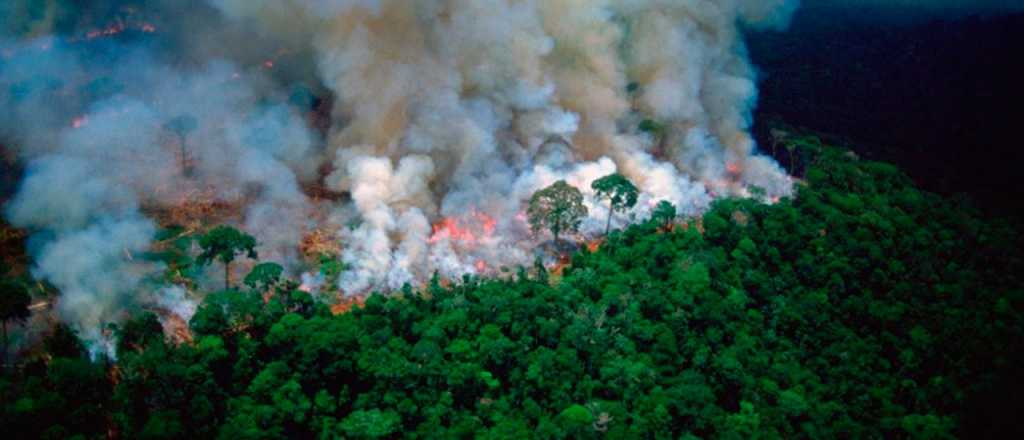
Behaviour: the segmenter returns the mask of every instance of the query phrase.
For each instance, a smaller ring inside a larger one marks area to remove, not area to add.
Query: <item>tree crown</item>
[[[224,263],[231,263],[237,255],[245,253],[250,258],[258,258],[255,250],[256,242],[255,238],[230,226],[222,225],[212,229],[199,239],[199,244],[203,251],[196,260],[204,266],[216,259]]]
[[[579,189],[567,184],[563,179],[549,186],[536,192],[531,198],[528,209],[528,217],[531,228],[535,233],[545,228],[550,229],[555,236],[564,231],[576,231],[584,217],[588,214],[588,210],[583,204],[583,197]]]
[[[677,215],[677,209],[673,204],[667,201],[663,200],[656,205],[652,213],[652,219],[661,223],[666,224],[672,221]]]
[[[595,180],[591,186],[596,192],[598,197],[610,200],[612,211],[622,211],[634,207],[638,198],[639,192],[636,186],[626,177],[618,173],[614,173]]]
[[[271,262],[257,264],[244,279],[244,283],[251,288],[257,288],[264,289],[275,284],[280,278],[283,272],[283,267],[278,264]]]

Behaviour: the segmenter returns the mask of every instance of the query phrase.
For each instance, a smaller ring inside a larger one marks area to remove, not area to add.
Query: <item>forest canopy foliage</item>
[[[1012,225],[982,217],[968,205],[921,192],[898,169],[825,147],[816,150],[795,197],[768,206],[751,199],[720,199],[702,218],[673,222],[674,208],[660,205],[656,218],[610,234],[596,253],[582,248],[562,271],[551,273],[540,265],[493,279],[469,277],[448,286],[436,279],[420,292],[410,288],[390,296],[371,296],[363,307],[338,315],[281,276],[280,267],[266,266],[234,288],[209,294],[191,322],[192,342],[175,345],[167,340],[153,314],[142,314],[119,329],[119,360],[90,360],[70,329],[60,326],[46,343],[48,354],[25,360],[0,379],[0,425],[27,438],[103,438],[114,432],[121,438],[730,438],[914,438],[987,437],[1003,433],[1017,422],[1010,399],[1021,390],[1016,382],[1024,342],[1021,237]],[[265,301],[262,288],[277,291]]]

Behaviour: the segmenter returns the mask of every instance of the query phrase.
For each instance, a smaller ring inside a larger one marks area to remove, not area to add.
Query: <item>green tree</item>
[[[573,404],[562,411],[559,415],[562,418],[567,422],[574,425],[584,426],[589,425],[593,422],[593,415],[589,409],[581,405]]]
[[[244,283],[251,288],[265,290],[274,285],[278,282],[284,269],[278,264],[271,262],[257,264],[244,279]]]
[[[623,212],[631,208],[636,204],[639,192],[636,186],[626,177],[618,173],[614,173],[595,180],[591,185],[599,198],[608,199],[610,204],[609,213],[606,224],[605,236],[610,232],[610,223],[613,215],[616,211]]]
[[[5,366],[8,360],[7,356],[9,348],[9,344],[8,325],[10,322],[21,323],[25,321],[30,317],[31,313],[29,306],[31,302],[31,298],[26,288],[22,283],[12,280],[2,280],[0,283],[0,322],[2,322],[3,338],[3,358],[2,360]]]
[[[633,225],[616,234],[616,246],[575,253],[568,264],[549,274],[542,261],[500,278],[469,277],[447,284],[437,274],[421,292],[405,286],[399,294],[370,296],[362,306],[334,316],[318,296],[294,289],[298,285],[269,264],[249,274],[254,285],[271,283],[280,301],[268,301],[244,288],[206,296],[191,321],[193,343],[167,344],[154,314],[126,320],[117,334],[120,348],[116,366],[87,359],[71,330],[58,327],[44,345],[53,357],[37,356],[0,378],[0,425],[27,438],[101,438],[113,431],[122,438],[367,438],[900,438],[1018,438],[1015,407],[1004,404],[1023,391],[1017,374],[1024,349],[1024,290],[1020,286],[1022,237],[1016,224],[986,220],[975,210],[918,190],[898,170],[823,147],[823,152],[802,151],[798,159],[808,171],[807,184],[796,187],[797,195],[769,205],[750,199],[718,199],[693,226],[661,234],[654,220]]]
[[[339,427],[346,435],[355,438],[377,438],[387,436],[395,432],[399,429],[401,420],[399,416],[393,412],[389,411],[381,411],[377,409],[372,409],[367,411],[361,410],[355,411],[340,422]]]
[[[583,203],[582,193],[576,188],[568,184],[562,179],[553,184],[534,193],[530,200],[527,213],[531,229],[536,233],[545,228],[549,229],[553,234],[556,246],[559,244],[560,233],[568,231],[573,232],[577,231],[582,220],[589,213]]]
[[[222,225],[212,229],[200,238],[199,242],[202,252],[196,260],[202,265],[207,265],[216,260],[223,262],[225,269],[225,289],[230,289],[230,265],[238,255],[244,254],[250,258],[254,259],[258,257],[255,248],[257,244],[255,238],[230,226]]]
[[[652,219],[658,223],[663,227],[667,227],[677,216],[677,211],[675,206],[670,202],[663,200],[656,205],[652,213]]]

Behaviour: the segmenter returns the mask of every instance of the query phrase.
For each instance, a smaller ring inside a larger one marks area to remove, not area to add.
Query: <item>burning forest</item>
[[[1017,223],[989,217],[965,200],[929,193],[896,167],[835,145],[853,144],[785,118],[754,116],[760,85],[839,78],[813,64],[820,56],[797,57],[803,38],[772,39],[805,21],[794,0],[7,0],[0,2],[0,253],[0,426],[18,438],[148,439],[393,438],[1022,438],[1014,407],[1024,364],[1024,234]],[[775,96],[777,106],[840,107],[817,96]],[[922,69],[937,77],[927,84],[956,84],[965,70]],[[760,72],[747,55],[771,53],[775,71]],[[953,0],[907,0],[957,15]],[[817,31],[851,38],[828,22],[812,24]],[[789,70],[789,55],[805,63]],[[829,2],[840,12],[852,2]]]
[[[61,291],[56,310],[91,340],[101,339],[99,329],[130,307],[191,300],[191,294],[168,298],[163,292],[191,286],[153,281],[168,263],[150,258],[162,230],[178,226],[194,234],[220,223],[233,224],[258,238],[260,258],[280,264],[290,275],[314,280],[323,255],[343,268],[324,290],[356,295],[424,284],[435,272],[448,279],[495,273],[497,268],[531,264],[548,235],[531,231],[524,212],[533,192],[562,179],[582,190],[588,214],[580,223],[578,240],[594,240],[604,233],[608,207],[594,196],[593,180],[617,172],[637,183],[640,200],[613,225],[648,217],[658,201],[669,201],[685,216],[702,212],[715,197],[757,194],[775,200],[790,193],[792,181],[772,159],[759,155],[748,130],[756,96],[754,71],[746,59],[740,27],[783,27],[794,5],[787,2],[733,1],[664,2],[486,1],[196,2],[188,12],[171,1],[108,1],[86,6],[51,0],[41,15],[32,2],[14,2],[7,7],[10,39],[0,40],[0,80],[7,117],[0,123],[0,133],[26,171],[3,213],[12,225],[32,231],[33,274]],[[194,274],[196,286],[212,287],[213,274]]]

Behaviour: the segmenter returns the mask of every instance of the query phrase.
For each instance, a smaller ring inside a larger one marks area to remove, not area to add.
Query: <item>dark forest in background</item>
[[[835,142],[845,140],[860,156],[895,162],[925,189],[949,195],[965,193],[987,211],[1005,215],[1024,214],[1024,185],[1019,184],[1020,165],[1024,157],[1019,140],[1024,86],[1024,14],[935,18],[924,20],[903,19],[889,11],[887,22],[880,21],[878,12],[862,11],[857,15],[807,6],[796,15],[788,31],[755,34],[748,39],[753,62],[761,71],[760,96],[755,131],[760,143],[770,154],[770,127],[780,122],[836,135]],[[780,162],[786,163],[786,154],[778,154]]]

